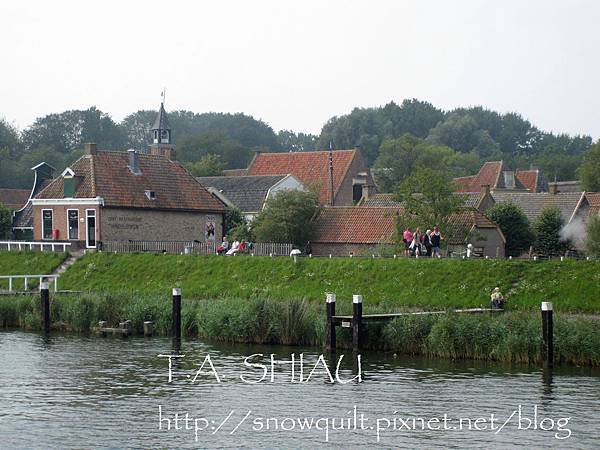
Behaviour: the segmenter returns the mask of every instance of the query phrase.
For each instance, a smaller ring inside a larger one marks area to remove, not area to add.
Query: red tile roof
[[[313,243],[337,243],[362,244],[393,243],[396,230],[396,218],[402,208],[358,206],[359,207],[324,207],[316,222],[313,237]],[[450,243],[455,244],[462,244],[473,226],[477,228],[498,228],[497,225],[480,212],[474,209],[466,209],[451,216],[450,225],[454,228],[461,231]]]
[[[484,163],[477,175],[462,177],[454,179],[458,192],[480,192],[482,185],[489,185],[492,190],[506,188],[504,181],[503,172],[508,170],[503,161],[491,161]],[[540,183],[540,174],[539,170],[518,170],[514,173],[515,179],[515,189],[520,190],[526,189],[530,192],[538,192]]]
[[[591,216],[597,214],[595,215],[600,214],[600,193],[592,192],[591,193],[587,193],[585,194],[590,206],[588,212],[588,216],[591,217]]]
[[[25,189],[0,189],[0,204],[2,204],[11,210],[19,210],[24,207],[28,200],[31,190]]]
[[[456,189],[460,192],[479,192],[482,185],[488,185],[492,188],[498,187],[498,183],[500,182],[500,177],[504,169],[505,170],[503,161],[493,161],[489,162],[485,162],[477,175],[473,176],[458,178],[454,180],[460,188]]]
[[[531,192],[538,192],[539,170],[517,170],[515,174],[516,177],[521,183],[525,188]]]
[[[109,152],[101,151],[94,155],[84,155],[70,167],[80,181],[75,193],[74,198],[90,198],[99,197],[104,198],[104,206],[156,209],[201,211],[222,212],[225,206],[211,194],[179,163],[158,155],[138,154],[141,175],[133,175],[128,167],[128,154],[124,152]],[[57,177],[35,197],[40,199],[63,198],[63,178]],[[156,200],[150,200],[144,191],[155,191]]]
[[[401,209],[384,207],[324,207],[316,222],[314,232],[314,242],[325,243],[354,243],[359,244],[392,243],[395,230],[395,218]]]
[[[326,204],[329,199],[329,151],[311,151],[309,152],[265,153],[257,153],[255,157],[248,168],[247,175],[285,175],[290,173],[307,186],[315,186],[318,190],[321,203]],[[333,155],[333,163],[334,193],[337,193],[353,160],[357,154],[357,150],[334,150]]]

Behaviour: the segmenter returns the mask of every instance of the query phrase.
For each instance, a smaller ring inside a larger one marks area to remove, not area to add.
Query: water
[[[240,373],[255,381],[264,371],[245,369],[242,358],[257,353],[275,353],[278,360],[289,360],[291,353],[304,353],[305,379],[321,353],[315,348],[248,346],[224,346],[184,340],[179,350],[166,338],[142,339],[103,338],[56,334],[47,338],[35,333],[0,331],[0,448],[148,448],[153,447],[216,448],[321,448],[395,447],[412,448],[506,448],[519,445],[529,448],[600,448],[600,373],[589,369],[555,369],[553,373],[534,368],[407,358],[371,353],[362,354],[363,383],[330,384],[322,370],[306,383],[291,383],[290,365],[278,365],[273,381],[251,384],[240,381]],[[159,430],[159,405],[163,415],[174,426],[174,413],[188,414],[190,428],[198,423],[198,433],[194,429],[166,430],[167,420]],[[340,379],[352,379],[357,368],[348,353],[341,364]],[[186,354],[184,359],[174,363],[172,383],[168,383],[168,362],[158,354]],[[207,361],[203,375],[192,381],[208,353],[222,383],[217,383]],[[546,430],[525,429],[537,404],[537,420]],[[299,420],[312,420],[320,429],[300,430]],[[500,432],[499,428],[515,410],[516,412]],[[522,405],[520,431],[518,405]],[[377,441],[377,420],[381,431]],[[345,430],[331,430],[344,424]],[[354,427],[354,407],[357,419]]]

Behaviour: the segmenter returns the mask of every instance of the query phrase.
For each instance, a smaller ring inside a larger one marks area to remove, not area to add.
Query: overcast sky
[[[24,129],[37,117],[70,109],[83,109],[95,105],[118,121],[136,110],[158,108],[162,86],[167,86],[166,110],[185,109],[197,112],[244,112],[269,123],[273,128],[318,133],[328,118],[350,112],[354,106],[377,106],[411,97],[426,100],[443,109],[479,104],[501,112],[517,111],[543,130],[600,136],[600,31],[600,1],[508,1],[370,1],[247,1],[60,1],[16,1],[0,4],[2,55],[0,74],[0,116]]]

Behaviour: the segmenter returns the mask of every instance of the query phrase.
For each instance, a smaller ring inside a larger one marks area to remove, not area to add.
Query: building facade
[[[219,241],[222,237],[223,217],[225,206],[220,200],[206,190],[175,158],[175,152],[171,142],[171,133],[162,103],[158,116],[152,131],[154,136],[149,152],[141,152],[131,149],[126,152],[98,151],[96,144],[86,144],[86,153],[58,177],[54,179],[31,200],[34,240],[68,241],[77,246],[91,249],[101,248],[103,242],[140,240],[147,241]]]

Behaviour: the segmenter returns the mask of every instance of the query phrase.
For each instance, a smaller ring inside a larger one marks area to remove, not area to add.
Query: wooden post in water
[[[326,350],[330,352],[336,352],[336,336],[335,323],[333,317],[335,314],[335,309],[336,295],[333,293],[328,293],[326,296],[327,328],[326,333]]]
[[[49,289],[48,282],[41,282],[40,285],[41,310],[42,320],[42,329],[45,333],[49,333],[50,329],[50,314],[49,293]]]
[[[145,321],[143,324],[144,336],[149,337],[153,336],[154,328],[153,322],[149,321]]]
[[[172,288],[172,301],[173,305],[172,312],[172,337],[176,339],[181,339],[181,288]]]
[[[361,322],[362,324],[362,295],[353,295],[353,310],[352,329],[352,333],[353,351],[358,352],[360,348]]]
[[[542,302],[541,307],[543,340],[542,357],[546,366],[551,367],[553,366],[553,307],[552,302]]]

